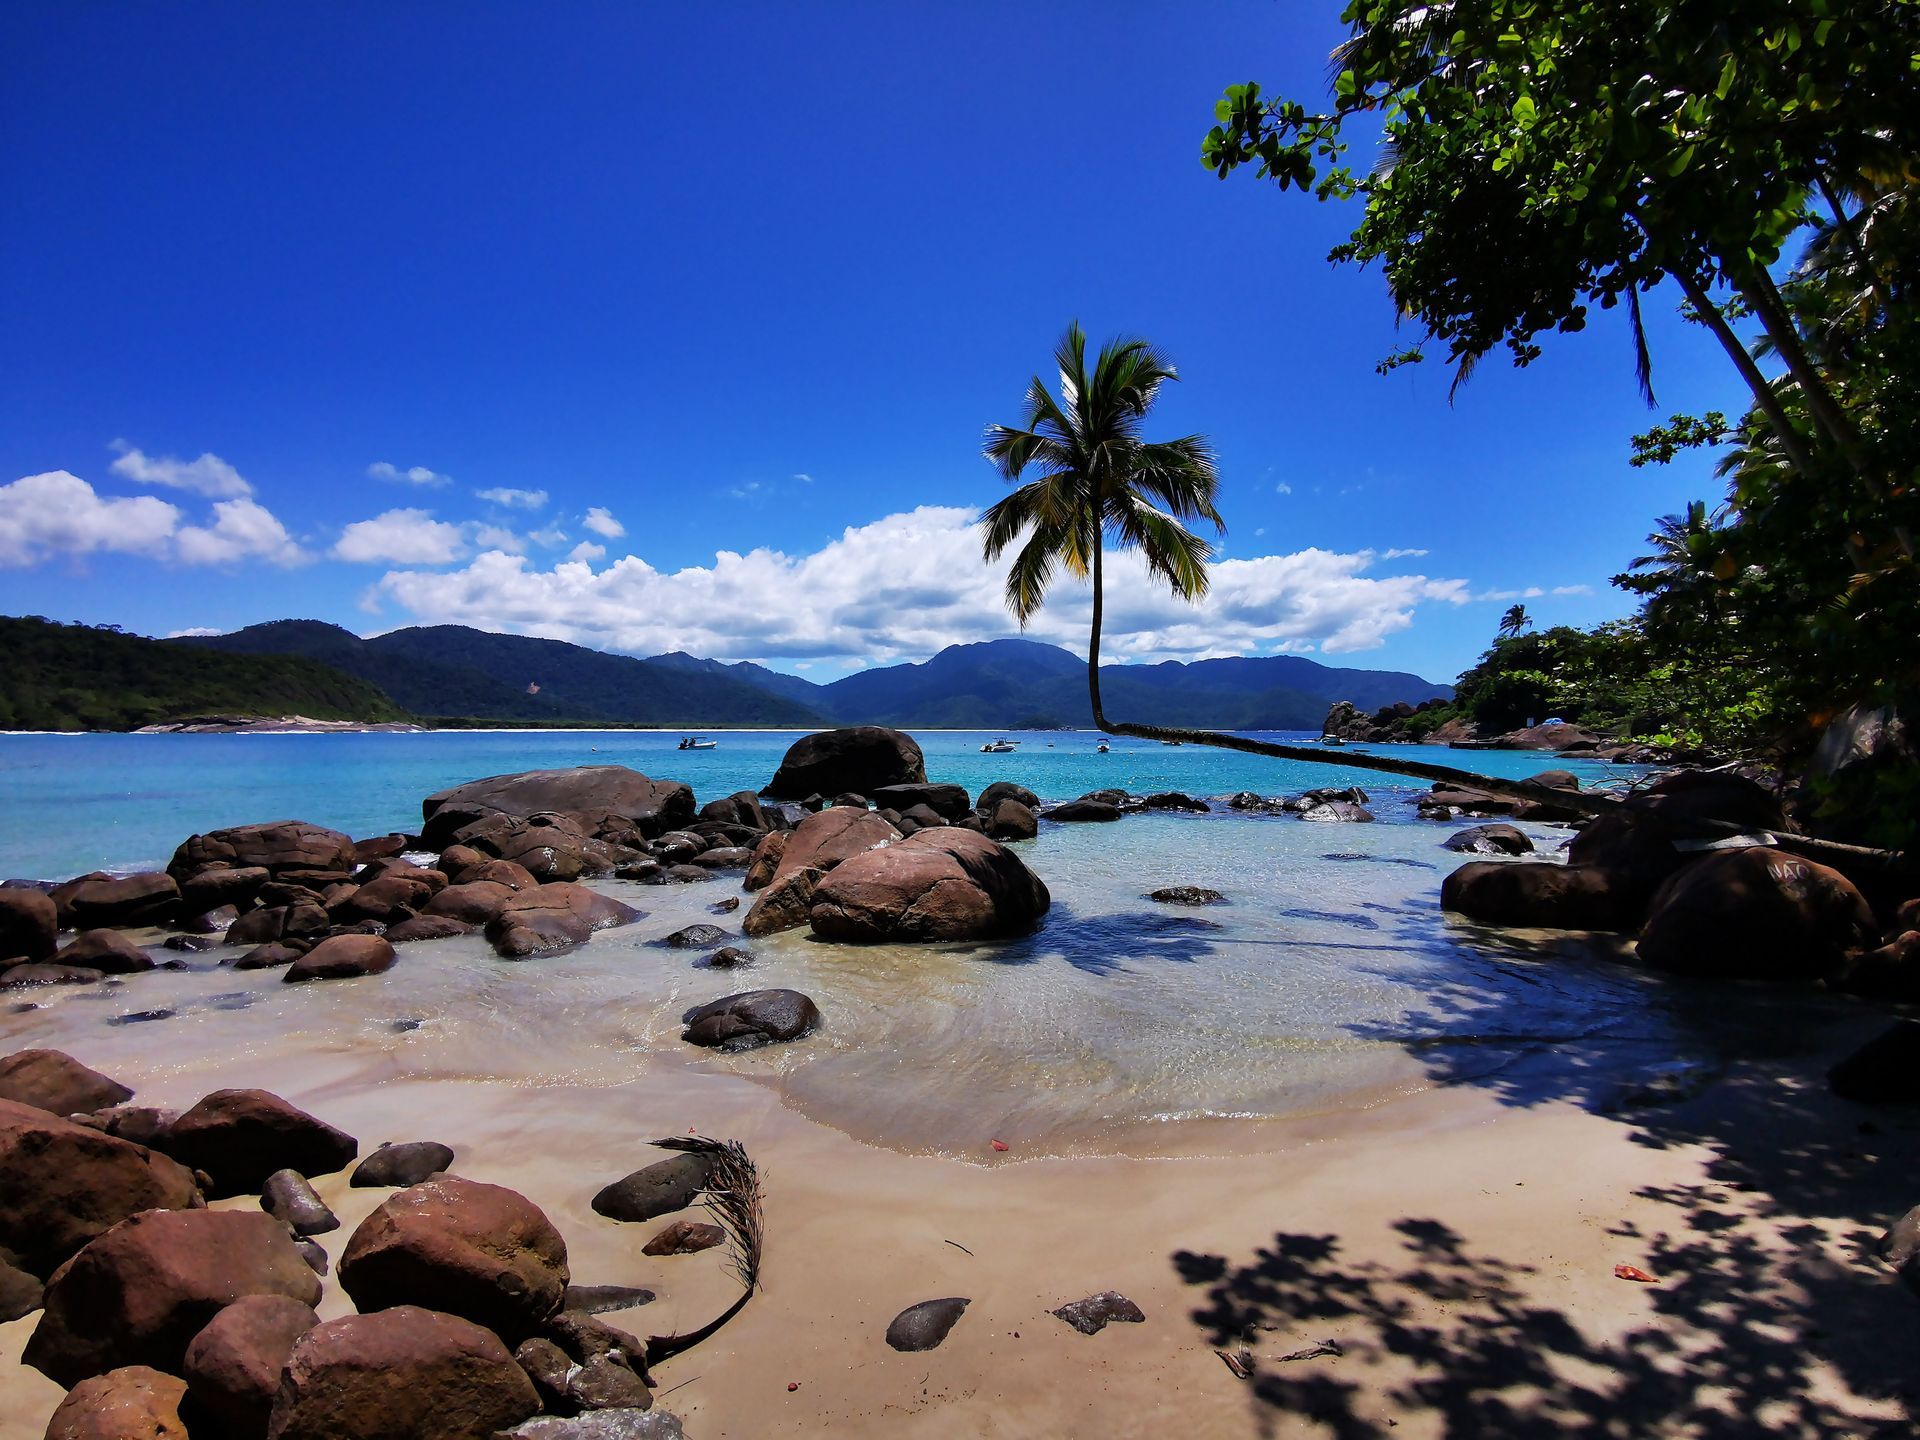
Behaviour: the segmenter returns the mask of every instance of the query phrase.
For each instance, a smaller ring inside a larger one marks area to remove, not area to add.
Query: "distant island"
[[[925,662],[874,668],[823,685],[748,662],[727,663],[676,652],[640,660],[559,641],[499,634],[462,626],[412,627],[365,639],[336,625],[310,620],[271,621],[226,634],[156,640],[99,627],[0,617],[0,637],[12,662],[0,676],[0,728],[22,730],[227,729],[252,717],[443,727],[501,726],[808,729],[863,722],[909,728],[1004,729],[1086,728],[1092,725],[1084,658],[1056,646],[1015,638],[948,647]],[[1297,655],[1102,667],[1103,684],[1112,700],[1170,723],[1229,729],[1318,729],[1333,702],[1349,701],[1362,710],[1453,697],[1453,688],[1408,673],[1331,667]]]

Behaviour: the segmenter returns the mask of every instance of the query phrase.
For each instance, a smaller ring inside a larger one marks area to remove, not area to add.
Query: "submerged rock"
[[[1514,826],[1503,824],[1488,824],[1459,831],[1442,842],[1444,848],[1455,853],[1519,855],[1533,853],[1534,847],[1530,839]]]
[[[764,1044],[797,1040],[820,1024],[820,1013],[811,998],[790,989],[765,989],[728,996],[687,1012],[683,1019],[687,1027],[681,1039],[696,1045],[733,1051],[755,1048]]]
[[[1146,1317],[1138,1305],[1117,1291],[1106,1291],[1061,1306],[1050,1312],[1084,1335],[1095,1335],[1109,1323],[1143,1323]]]
[[[702,923],[684,927],[662,938],[659,943],[674,948],[704,949],[720,945],[732,937],[730,932],[714,925]]]
[[[888,1326],[885,1336],[886,1343],[896,1351],[913,1352],[932,1350],[943,1343],[970,1303],[968,1298],[950,1297],[920,1302],[899,1313]]]
[[[343,934],[324,939],[292,964],[282,978],[288,984],[359,977],[380,974],[391,968],[396,958],[393,945],[381,936],[358,934]]]
[[[1082,798],[1055,806],[1046,812],[1044,818],[1054,821],[1070,823],[1091,822],[1108,822],[1120,820],[1122,812],[1118,804],[1105,800]]]
[[[1220,892],[1205,887],[1186,885],[1178,885],[1161,888],[1148,893],[1144,898],[1160,903],[1187,906],[1200,906],[1222,904],[1226,903],[1226,897]]]
[[[574,1311],[588,1316],[636,1308],[651,1303],[657,1298],[655,1292],[641,1287],[619,1286],[582,1286],[572,1285],[567,1288],[563,1302],[563,1311]]]

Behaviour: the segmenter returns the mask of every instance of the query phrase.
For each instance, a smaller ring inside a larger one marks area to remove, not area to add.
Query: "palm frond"
[[[1207,565],[1213,554],[1209,542],[1184,528],[1170,515],[1135,497],[1130,497],[1111,517],[1121,542],[1139,549],[1151,572],[1166,582],[1174,593],[1183,599],[1196,600],[1206,595],[1209,585]]]
[[[758,1288],[763,1257],[764,1235],[763,1198],[757,1168],[740,1143],[695,1135],[669,1137],[651,1142],[657,1147],[706,1156],[709,1165],[708,1176],[701,1200],[727,1236],[729,1267],[743,1287],[743,1294],[715,1320],[688,1334],[648,1337],[646,1360],[651,1366],[709,1337],[742,1309]]]
[[[1135,487],[1181,520],[1203,519],[1224,533],[1225,525],[1215,506],[1218,483],[1216,457],[1210,444],[1203,436],[1193,435],[1170,441],[1142,444],[1137,448],[1131,473]]]

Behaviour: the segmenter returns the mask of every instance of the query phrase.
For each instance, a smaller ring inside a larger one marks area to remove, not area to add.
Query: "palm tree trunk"
[[[1104,714],[1100,689],[1100,666],[1099,655],[1103,615],[1103,602],[1102,537],[1096,534],[1092,560],[1092,614],[1088,661],[1089,665],[1089,688],[1094,724],[1099,731],[1111,730]]]

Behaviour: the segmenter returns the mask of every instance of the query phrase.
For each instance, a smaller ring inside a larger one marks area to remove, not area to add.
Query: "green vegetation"
[[[1201,159],[1221,176],[1247,166],[1281,186],[1359,205],[1360,220],[1333,260],[1381,266],[1393,303],[1445,351],[1459,385],[1499,345],[1522,367],[1539,356],[1542,335],[1583,330],[1593,308],[1627,307],[1641,387],[1653,403],[1653,359],[1641,321],[1642,300],[1672,280],[1690,320],[1709,329],[1754,399],[1744,417],[1677,415],[1637,436],[1631,464],[1662,463],[1689,447],[1720,447],[1726,498],[1659,521],[1651,549],[1614,582],[1643,601],[1633,620],[1587,632],[1504,633],[1460,685],[1459,711],[1494,723],[1541,711],[1796,761],[1808,755],[1828,719],[1853,704],[1920,712],[1920,578],[1912,538],[1920,520],[1920,325],[1914,290],[1919,269],[1920,4],[1836,0],[1759,0],[1738,6],[1647,0],[1543,4],[1533,0],[1354,0],[1343,12],[1352,36],[1335,54],[1332,101],[1319,109],[1237,84],[1220,99]],[[1379,147],[1378,163],[1363,171],[1347,163],[1349,126]],[[1382,370],[1425,358],[1418,345],[1383,360]]]
[[[256,716],[302,715],[323,720],[394,721],[408,717],[374,686],[312,660],[279,656],[240,656],[162,642],[120,632],[117,628],[58,624],[39,617],[0,618],[0,651],[7,659],[0,671],[0,730],[123,730],[165,721],[212,714]]]
[[[1005,600],[1023,628],[1041,606],[1056,566],[1092,583],[1092,614],[1087,673],[1093,717],[1099,728],[1110,729],[1102,707],[1098,656],[1104,607],[1102,553],[1107,537],[1142,554],[1150,572],[1183,598],[1196,600],[1207,591],[1211,546],[1181,523],[1201,519],[1225,531],[1214,504],[1217,476],[1211,447],[1200,435],[1153,443],[1140,438],[1140,427],[1162,384],[1177,377],[1169,360],[1141,339],[1115,339],[1103,347],[1089,375],[1084,331],[1073,322],[1055,350],[1062,400],[1057,402],[1037,375],[1030,383],[1022,425],[989,427],[986,453],[1009,482],[1018,482],[1031,469],[1040,473],[989,508],[982,518],[984,555],[991,562],[1024,533],[1028,534],[1008,572]]]

